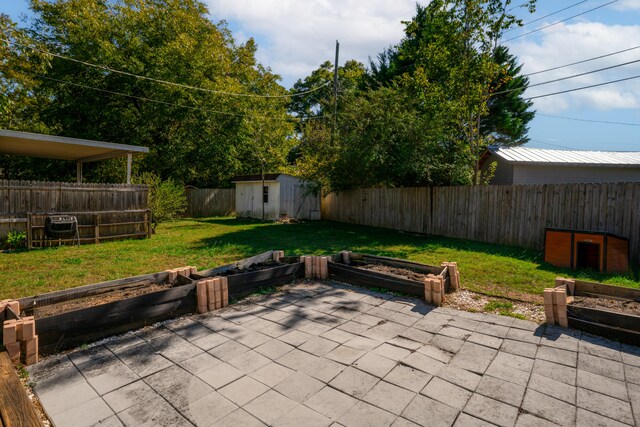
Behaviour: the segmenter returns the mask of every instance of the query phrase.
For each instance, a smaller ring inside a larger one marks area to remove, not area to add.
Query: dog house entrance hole
[[[599,243],[585,242],[577,242],[577,268],[587,268],[592,269],[596,271],[600,271],[600,252],[601,248]]]

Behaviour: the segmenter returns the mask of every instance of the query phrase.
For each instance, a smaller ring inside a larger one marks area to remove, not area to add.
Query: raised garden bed
[[[104,282],[26,298],[19,300],[21,313],[28,316],[34,316],[39,339],[39,350],[41,354],[50,354],[69,348],[176,316],[192,312],[195,308],[195,285],[190,273],[174,274],[168,271]]]
[[[197,308],[196,284],[203,279],[224,276],[228,282],[228,298],[241,298],[255,292],[261,288],[287,283],[304,276],[304,263],[300,263],[298,257],[282,257],[280,252],[269,251],[262,254],[220,267],[199,272],[192,268],[185,268],[121,279],[25,298],[19,300],[21,316],[34,316],[39,342],[39,353],[44,355],[53,353],[188,313],[195,313]]]
[[[402,293],[418,296],[437,305],[441,305],[444,300],[444,293],[458,289],[459,280],[456,263],[444,263],[439,267],[398,259],[380,256],[348,252],[342,252],[333,256],[328,265],[329,278],[368,288],[382,288]]]
[[[640,343],[640,290],[597,283],[563,279],[559,278],[556,282],[556,288],[545,289],[545,314],[547,318],[547,323],[557,324],[570,327],[590,333],[632,344]]]
[[[274,253],[270,251],[235,263],[199,272],[192,276],[197,280],[220,276],[226,276],[229,290],[229,299],[238,299],[246,297],[260,289],[285,284],[305,276],[304,262],[300,262],[300,257],[274,257]]]

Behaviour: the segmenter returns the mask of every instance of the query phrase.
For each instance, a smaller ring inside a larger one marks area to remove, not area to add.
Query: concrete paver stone
[[[320,381],[301,372],[295,372],[289,376],[277,385],[274,389],[285,396],[297,402],[302,403],[321,390],[326,385]]]
[[[515,423],[518,415],[518,408],[498,401],[481,395],[476,393],[472,396],[464,409],[464,412],[483,420],[504,427],[510,427],[516,424]]]
[[[249,374],[253,378],[270,387],[274,387],[282,381],[294,373],[294,371],[288,368],[273,362],[268,364]]]
[[[337,419],[359,401],[344,393],[330,387],[325,387],[305,402],[305,405],[326,416],[331,419]]]
[[[433,376],[409,366],[402,365],[398,365],[385,376],[383,380],[417,393],[420,392]]]
[[[376,406],[394,414],[400,415],[415,396],[417,394],[384,381],[380,381],[364,396],[364,400]]]
[[[485,375],[480,381],[476,390],[477,393],[514,406],[519,407],[522,401],[526,389],[522,386],[500,379]]]
[[[220,394],[238,406],[242,406],[257,397],[269,390],[269,387],[248,376],[244,376],[233,382],[217,390]]]
[[[269,425],[293,409],[297,405],[296,402],[272,390],[270,390],[247,404],[242,408],[263,422]]]
[[[329,385],[341,391],[359,399],[363,398],[366,393],[370,391],[379,380],[378,378],[352,367],[348,367],[332,380]]]
[[[362,401],[360,401],[350,408],[345,414],[341,416],[338,422],[346,426],[375,426],[386,427],[391,425],[396,418],[396,416],[388,412]]]
[[[69,427],[115,426],[324,426],[471,426],[631,425],[640,422],[640,348],[571,330],[492,314],[463,312],[446,307],[435,308],[416,300],[344,286],[305,282],[271,295],[260,296],[216,312],[185,317],[144,328],[65,355],[49,357],[28,368],[35,392],[54,425]]]
[[[459,412],[459,411],[449,406],[422,395],[417,395],[402,413],[402,417],[406,418],[422,426],[452,426]]]
[[[460,410],[462,410],[473,393],[456,385],[448,382],[437,377],[433,377],[421,392],[421,394],[446,404]]]

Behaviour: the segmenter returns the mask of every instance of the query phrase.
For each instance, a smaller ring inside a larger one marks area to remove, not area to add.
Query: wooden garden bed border
[[[12,362],[6,352],[0,352],[0,426],[41,427],[43,424],[33,404],[29,398],[17,375]]]
[[[423,264],[395,258],[350,252],[346,255],[344,251],[332,256],[328,265],[329,277],[337,280],[367,288],[383,288],[429,299],[425,292],[425,283],[415,280],[405,279],[376,271],[366,270],[345,264],[345,256],[347,256],[352,260],[363,261],[367,263],[377,263],[393,267],[410,269],[425,274],[442,278],[444,291],[448,292],[452,290],[452,282],[449,267],[445,263],[440,267]],[[441,305],[441,301],[436,301],[436,305]]]
[[[274,251],[268,251],[261,254],[219,267],[190,274],[189,277],[178,274],[178,281],[182,285],[146,294],[46,317],[36,319],[39,341],[40,354],[51,354],[80,345],[185,314],[196,312],[197,305],[196,292],[196,281],[217,276],[233,268],[242,268],[273,259]],[[166,282],[169,272],[161,272],[108,281],[21,299],[19,301],[21,309],[29,315],[35,308],[123,289],[144,283],[155,284]],[[304,276],[304,263],[299,261],[299,257],[285,257],[280,259],[287,264],[272,268],[227,276],[230,298],[243,298],[262,288],[284,284]]]
[[[588,333],[616,339],[622,342],[633,344],[640,342],[640,316],[615,311],[603,308],[594,308],[576,306],[572,305],[574,296],[597,297],[640,301],[640,290],[585,281],[556,278],[556,288],[545,288],[545,314],[547,318],[547,323],[574,328]]]

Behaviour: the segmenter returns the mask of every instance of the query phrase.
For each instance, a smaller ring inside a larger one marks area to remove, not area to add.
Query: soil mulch
[[[219,274],[221,276],[226,276],[245,273],[252,272],[278,267],[285,265],[285,264],[279,262],[271,261],[256,264],[252,264],[249,266],[242,268],[233,267]]]
[[[591,308],[601,308],[619,312],[622,313],[640,316],[640,302],[629,300],[621,300],[598,297],[585,297],[579,296],[574,298],[574,302],[571,303],[572,306]]]
[[[101,305],[154,292],[168,289],[174,286],[172,283],[164,283],[162,284],[147,284],[123,289],[71,300],[37,308],[35,309],[33,314],[36,319],[48,317],[59,314]]]
[[[382,264],[372,263],[374,264],[352,265],[356,268],[378,272],[387,274],[404,279],[422,282],[427,278],[427,274],[419,273],[409,269],[389,266]]]

